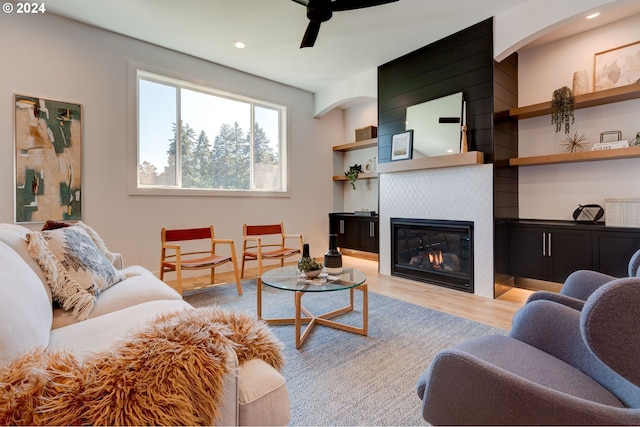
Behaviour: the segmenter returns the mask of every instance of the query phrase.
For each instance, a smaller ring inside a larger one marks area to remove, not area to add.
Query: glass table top
[[[344,290],[356,287],[364,283],[367,280],[365,274],[358,270],[351,268],[343,268],[342,272],[338,274],[327,274],[324,270],[318,277],[311,279],[307,278],[294,266],[289,266],[270,270],[261,276],[262,283],[271,287],[284,290],[307,292],[323,292]]]

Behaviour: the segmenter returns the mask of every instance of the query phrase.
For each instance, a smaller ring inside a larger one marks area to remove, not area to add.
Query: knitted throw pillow
[[[81,320],[86,319],[93,308],[97,295],[111,286],[125,278],[124,274],[118,271],[108,259],[85,230],[81,227],[76,225],[42,232],[35,231],[27,234],[29,255],[39,264],[43,271],[48,284],[51,288],[53,296],[65,310],[71,310],[74,317]]]

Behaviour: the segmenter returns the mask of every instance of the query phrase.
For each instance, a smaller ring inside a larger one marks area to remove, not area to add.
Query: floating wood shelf
[[[575,109],[579,109],[640,98],[640,83],[637,83],[610,89],[603,90],[575,96]],[[514,118],[519,119],[523,119],[542,116],[551,114],[551,101],[522,107],[514,108],[509,110],[509,115]]]
[[[568,163],[584,162],[589,161],[607,160],[631,158],[636,158],[640,157],[640,146],[634,146],[634,147],[594,151],[589,151],[536,156],[519,158],[513,158],[509,159],[509,166],[529,166]]]
[[[381,163],[378,163],[377,170],[379,174],[428,169],[432,169],[461,166],[478,165],[484,163],[484,152],[472,151],[471,152],[438,156]]]
[[[357,180],[366,179],[371,179],[379,177],[377,173],[363,173],[358,175]],[[342,175],[337,175],[339,176],[333,176],[333,181],[345,181],[349,179],[346,176]]]
[[[333,146],[333,151],[339,151],[343,152],[361,149],[375,147],[377,146],[377,138],[370,139],[354,142]]]

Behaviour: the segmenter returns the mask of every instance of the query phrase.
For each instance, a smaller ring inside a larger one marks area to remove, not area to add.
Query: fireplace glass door
[[[451,221],[416,219],[391,218],[392,253],[392,275],[403,277],[473,293],[473,223],[464,221]]]

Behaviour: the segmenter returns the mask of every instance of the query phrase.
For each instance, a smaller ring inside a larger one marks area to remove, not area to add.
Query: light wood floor
[[[406,280],[401,278],[378,274],[378,265],[376,261],[353,257],[343,256],[343,265],[359,269],[366,274],[369,291],[423,306],[508,330],[511,328],[511,320],[515,312],[523,305],[532,291],[518,288],[513,288],[497,299],[492,299],[428,284]],[[184,291],[203,287],[208,285],[208,275],[194,278],[183,279]],[[216,274],[216,282],[225,281],[230,284],[226,285],[235,287],[232,273],[221,272]],[[254,278],[258,276],[257,268],[250,268],[245,271],[245,279]],[[171,281],[167,281],[171,285],[175,284]],[[170,272],[167,278],[172,277]]]

